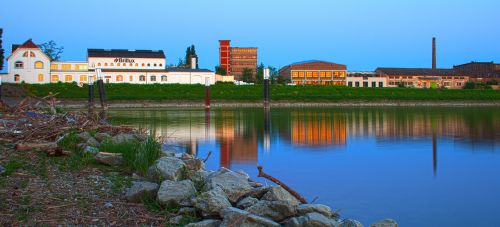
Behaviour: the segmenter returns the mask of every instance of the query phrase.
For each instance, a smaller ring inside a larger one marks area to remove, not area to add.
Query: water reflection
[[[137,110],[132,112],[116,110],[111,112],[113,121],[117,123],[124,123],[143,128],[154,129],[157,136],[168,137],[171,144],[179,147],[190,153],[197,155],[199,142],[214,141],[219,145],[220,159],[220,166],[229,167],[234,163],[242,163],[255,164],[258,159],[259,144],[265,152],[272,152],[272,145],[277,139],[311,151],[319,149],[334,152],[337,148],[345,146],[349,143],[356,143],[356,138],[374,137],[379,143],[390,143],[395,141],[416,140],[428,141],[432,146],[433,168],[435,174],[437,170],[437,151],[439,140],[444,139],[449,139],[472,146],[495,147],[495,141],[500,141],[500,119],[495,116],[500,116],[499,109],[492,108],[476,109],[444,108],[440,109],[410,108],[348,108],[344,109],[275,109],[268,111],[261,109],[224,109],[208,111],[198,110]]]

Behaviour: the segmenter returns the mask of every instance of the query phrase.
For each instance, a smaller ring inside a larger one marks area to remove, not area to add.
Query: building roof
[[[142,72],[147,73],[145,72],[158,73],[177,72],[213,72],[213,71],[206,69],[199,69],[181,68],[177,68],[157,69],[113,69],[105,68],[100,70],[103,72]]]
[[[22,44],[12,44],[12,48],[11,53],[13,53],[16,49],[21,48],[33,48],[38,49],[39,47],[33,42],[31,38],[29,39]]]
[[[163,50],[137,50],[115,49],[88,49],[88,57],[106,57],[113,58],[117,57],[126,58],[165,58],[165,54],[164,54]]]
[[[398,75],[417,76],[449,76],[460,75],[459,73],[452,69],[442,69],[420,68],[378,68],[377,67],[376,72],[380,72],[385,74],[388,75]]]
[[[170,67],[172,68],[167,68],[166,71],[171,72],[213,72],[213,71],[206,69],[196,69],[186,68],[174,67]]]
[[[282,68],[283,69],[289,68],[291,70],[347,70],[347,69],[346,65],[331,62],[316,60],[307,60],[309,61],[304,61],[293,63]]]

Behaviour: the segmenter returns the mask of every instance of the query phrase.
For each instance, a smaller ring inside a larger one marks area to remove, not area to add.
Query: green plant
[[[9,176],[15,171],[23,167],[23,163],[22,161],[15,158],[10,158],[4,166],[5,170],[4,174],[2,175]]]
[[[112,191],[115,193],[120,193],[122,192],[124,188],[130,187],[132,184],[132,180],[131,178],[127,176],[117,175],[110,175],[106,177],[110,180],[112,187]]]

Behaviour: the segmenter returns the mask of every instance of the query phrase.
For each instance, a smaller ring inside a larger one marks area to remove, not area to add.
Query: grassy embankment
[[[279,101],[320,102],[357,101],[451,101],[456,100],[479,101],[496,101],[500,100],[500,90],[478,90],[468,89],[460,90],[438,89],[392,88],[354,88],[342,86],[293,86],[271,85],[271,100]],[[148,85],[126,84],[106,84],[106,93],[109,100],[142,100],[185,101],[201,101],[204,97],[204,86],[200,85],[162,85],[158,84]],[[211,94],[212,100],[234,102],[242,101],[247,102],[254,102],[262,100],[263,85],[238,86],[230,84],[216,84],[211,87]],[[35,95],[40,96],[47,95],[49,91],[59,93],[58,98],[65,99],[85,99],[88,93],[86,85],[81,88],[77,87],[76,84],[60,84],[30,85],[14,85],[16,86],[23,86]],[[97,87],[95,93],[97,96]]]

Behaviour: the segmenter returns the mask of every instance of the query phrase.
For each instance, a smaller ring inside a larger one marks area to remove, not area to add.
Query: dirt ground
[[[34,151],[14,151],[12,144],[0,143],[0,164],[5,168],[5,172],[0,176],[0,226],[41,225],[47,226],[64,225],[132,226],[142,225],[157,226],[168,225],[165,221],[170,216],[152,212],[143,204],[128,203],[123,197],[123,189],[131,183],[132,178],[122,171],[99,165],[88,164],[82,165],[73,161],[71,157],[48,157],[46,153]]]

